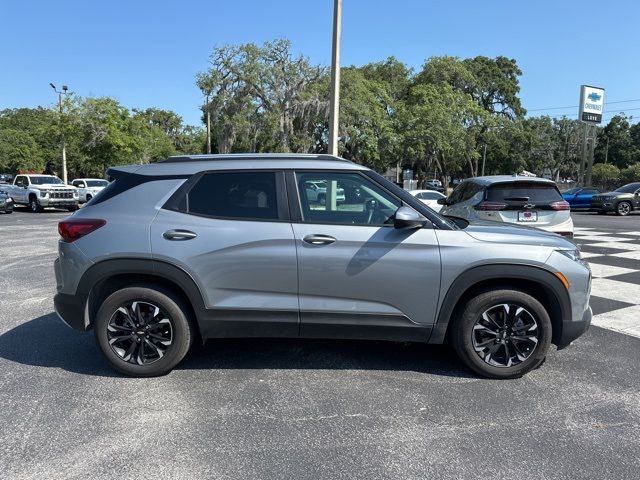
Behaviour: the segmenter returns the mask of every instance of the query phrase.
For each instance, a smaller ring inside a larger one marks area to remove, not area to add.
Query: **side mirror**
[[[427,219],[413,209],[409,207],[405,206],[401,206],[396,212],[394,216],[394,228],[399,229],[416,228],[420,228],[426,224]]]
[[[447,199],[446,197],[444,198],[439,198],[437,201],[438,204],[441,205],[448,205],[447,203]]]

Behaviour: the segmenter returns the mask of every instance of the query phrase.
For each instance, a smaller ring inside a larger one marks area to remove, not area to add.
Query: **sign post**
[[[579,182],[583,183],[587,186],[591,186],[592,180],[592,171],[595,145],[596,135],[596,126],[601,123],[604,110],[604,89],[600,87],[596,87],[587,85],[582,85],[580,95],[579,120],[585,124],[583,134],[582,155],[579,173]],[[585,173],[585,165],[586,167],[586,176]]]

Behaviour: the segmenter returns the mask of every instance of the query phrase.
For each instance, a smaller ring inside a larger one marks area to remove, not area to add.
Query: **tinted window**
[[[188,212],[215,217],[251,219],[261,219],[278,220],[278,213],[276,199],[276,189],[275,174],[271,172],[224,172],[206,174],[193,186],[187,195],[186,205]]]
[[[582,189],[580,188],[574,188],[567,190],[563,193],[571,195],[575,194],[579,192],[581,192]]]
[[[418,198],[426,200],[436,200],[443,197],[436,192],[423,192],[419,194],[418,193]]]
[[[23,186],[27,185],[26,178],[21,176],[17,176],[19,177],[16,177],[15,184],[17,186]]]
[[[640,189],[640,183],[631,183],[619,188],[615,190],[615,192],[624,193],[633,193],[637,190]]]
[[[585,189],[580,192],[582,194],[595,194],[599,193],[599,190],[595,189]]]
[[[39,177],[30,177],[31,183],[35,185],[54,184],[63,184],[62,180],[57,177],[53,176],[41,176]]]
[[[395,212],[402,204],[400,200],[365,177],[356,173],[310,172],[296,173],[296,177],[300,198],[303,220],[309,222],[318,223],[364,225],[380,225],[392,223]]]
[[[487,195],[487,200],[491,201],[510,202],[522,202],[549,203],[563,200],[555,185],[537,182],[514,182],[512,183],[505,183],[494,185],[489,187]]]
[[[105,180],[90,180],[86,182],[86,183],[88,187],[106,187],[108,184],[109,183]]]

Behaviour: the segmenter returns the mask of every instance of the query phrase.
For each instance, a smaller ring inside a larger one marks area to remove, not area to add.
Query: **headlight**
[[[49,192],[46,190],[41,190],[40,192],[40,196],[43,197],[45,197]]]
[[[579,263],[586,268],[590,270],[589,264],[583,259],[582,260],[581,254],[579,249],[574,249],[576,250],[555,250],[559,253],[574,261]]]
[[[574,249],[576,250],[557,250],[558,252],[559,253],[574,261],[578,262],[583,260],[582,259],[581,254],[579,249]]]
[[[78,197],[78,192],[76,191],[74,191],[73,194],[74,197]]]

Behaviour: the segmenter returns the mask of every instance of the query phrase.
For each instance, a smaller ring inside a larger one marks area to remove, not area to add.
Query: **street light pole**
[[[67,172],[66,149],[66,143],[64,133],[62,133],[62,179],[65,185],[68,181]],[[53,83],[49,84],[52,88],[58,95],[58,102],[61,124],[62,122],[63,107],[62,102],[62,94],[66,95],[68,92],[68,85],[62,85],[62,91],[58,91],[56,87]]]
[[[206,98],[206,113],[207,135],[207,153],[210,154],[211,152],[211,132],[210,119],[209,98],[209,93],[207,93]]]
[[[333,25],[332,50],[331,83],[330,112],[329,139],[329,154],[334,155],[338,155],[338,136],[339,114],[340,76],[340,54],[341,32],[342,0],[334,0]]]

